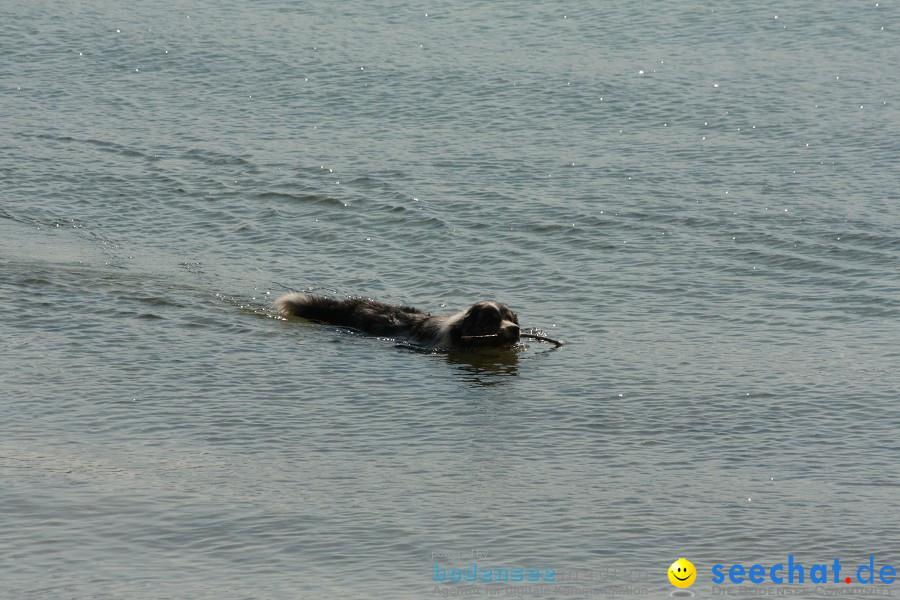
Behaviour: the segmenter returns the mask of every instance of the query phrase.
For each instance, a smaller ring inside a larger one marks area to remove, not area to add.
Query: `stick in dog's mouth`
[[[564,342],[547,337],[534,334],[520,333],[520,338],[530,338],[551,343],[558,347],[562,346]],[[479,339],[489,339],[498,338],[500,334],[488,334],[486,335],[476,335],[462,336],[462,341],[473,341]]]

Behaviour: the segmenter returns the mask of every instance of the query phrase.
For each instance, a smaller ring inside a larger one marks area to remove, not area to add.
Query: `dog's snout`
[[[505,324],[504,331],[507,336],[517,338],[520,336],[520,326],[514,323],[509,322]]]

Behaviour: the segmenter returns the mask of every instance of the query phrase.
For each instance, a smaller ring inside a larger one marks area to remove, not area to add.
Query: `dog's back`
[[[368,299],[358,298],[338,300],[294,292],[283,296],[277,299],[275,304],[280,313],[286,316],[296,316],[311,320],[347,327],[351,327],[374,335],[395,336],[403,337],[412,335],[419,325],[429,317],[426,313],[410,307],[395,306]]]

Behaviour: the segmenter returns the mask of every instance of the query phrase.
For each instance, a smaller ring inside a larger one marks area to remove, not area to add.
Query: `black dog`
[[[444,348],[476,347],[511,347],[521,339],[517,315],[503,304],[491,301],[481,301],[462,311],[454,314],[433,316],[414,308],[390,305],[372,300],[362,298],[338,300],[294,292],[282,296],[275,301],[276,309],[284,316],[295,316],[341,326],[354,328],[373,335],[406,338],[423,345]]]

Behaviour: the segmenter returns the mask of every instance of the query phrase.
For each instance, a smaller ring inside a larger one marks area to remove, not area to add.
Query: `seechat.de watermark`
[[[728,567],[722,564],[717,564],[712,567],[712,583],[721,584],[727,581],[734,584],[750,583],[755,584],[771,583],[776,584],[801,584],[808,583],[815,584],[840,583],[849,584],[854,583],[863,585],[877,583],[888,585],[894,583],[896,576],[896,570],[892,565],[886,564],[879,566],[874,555],[870,556],[868,562],[857,567],[844,567],[838,558],[834,558],[833,562],[810,565],[808,569],[801,563],[796,562],[793,555],[788,555],[787,561],[769,566],[754,564],[746,567],[742,564],[736,563]]]
[[[892,596],[891,586],[896,580],[896,570],[892,565],[880,563],[873,554],[864,564],[842,564],[838,557],[827,562],[805,563],[795,560],[794,555],[788,555],[785,561],[769,565],[733,563],[729,565],[717,563],[711,567],[712,596]],[[669,566],[668,575],[670,583],[678,589],[672,592],[671,596],[694,596],[688,588],[696,581],[704,579],[691,562],[681,557]]]

